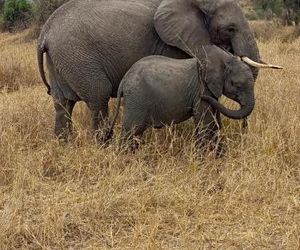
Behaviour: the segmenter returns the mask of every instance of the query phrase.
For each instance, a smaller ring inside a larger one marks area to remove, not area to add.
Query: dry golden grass
[[[39,77],[37,69],[36,54],[36,47],[35,43],[31,42],[26,42],[29,31],[13,35],[9,34],[1,34],[0,43],[0,91],[4,89],[4,90],[13,91],[17,90],[21,87],[26,87],[30,86],[35,85],[39,82]]]
[[[256,21],[252,21],[251,20],[250,25],[254,33],[256,38],[260,40],[262,42],[267,42],[275,39],[280,42],[292,42],[297,39],[300,35],[300,27],[298,26],[293,27],[293,26],[288,27],[284,27],[279,20],[277,21],[270,21],[258,20]]]
[[[1,88],[19,91],[9,92],[3,90],[0,96],[0,249],[300,249],[300,177],[299,173],[300,159],[300,39],[288,44],[272,40],[259,44],[263,59],[286,67],[285,71],[261,71],[256,87],[257,106],[250,119],[250,126],[248,134],[241,134],[239,123],[225,119],[224,134],[228,148],[225,158],[215,159],[209,154],[197,154],[190,139],[191,122],[169,129],[148,132],[146,142],[135,155],[118,152],[114,144],[104,149],[93,142],[88,133],[89,115],[83,103],[75,108],[75,135],[72,141],[64,146],[53,138],[54,113],[51,98],[46,94],[46,90],[38,78],[35,55],[35,44],[22,42],[24,34],[12,35],[0,34],[1,49],[0,78]],[[22,89],[18,86],[31,86]]]

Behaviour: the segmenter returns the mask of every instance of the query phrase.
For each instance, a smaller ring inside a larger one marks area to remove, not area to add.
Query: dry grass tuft
[[[294,41],[300,37],[300,28],[299,26],[291,27],[293,26],[287,27],[286,27],[281,24],[277,22],[271,21],[264,21],[260,20],[258,21],[252,21],[251,20],[250,25],[254,33],[256,38],[262,42],[266,42],[271,41],[275,39],[279,41],[284,43],[287,42],[289,43]]]
[[[19,90],[20,88],[32,86],[38,84],[40,81],[36,65],[37,66],[35,49],[36,49],[35,43],[31,42],[24,42],[27,36],[28,31],[27,31],[23,33],[18,33],[13,35],[8,33],[2,34],[1,33],[0,46],[0,90],[13,91]]]
[[[192,123],[188,122],[175,128],[169,128],[158,131],[148,131],[146,142],[135,155],[117,151],[114,144],[105,149],[98,146],[88,134],[89,115],[83,103],[75,108],[75,134],[71,143],[63,145],[53,138],[53,105],[37,75],[34,43],[22,43],[22,35],[0,35],[1,58],[0,67],[0,81],[2,89],[19,90],[12,93],[2,91],[0,98],[0,249],[299,249],[300,199],[300,78],[299,73],[300,39],[288,44],[275,39],[259,43],[264,60],[285,66],[285,71],[261,71],[256,87],[257,106],[250,120],[250,128],[248,134],[242,134],[238,122],[225,120],[224,134],[228,148],[225,158],[215,159],[210,155],[197,153],[190,138]]]

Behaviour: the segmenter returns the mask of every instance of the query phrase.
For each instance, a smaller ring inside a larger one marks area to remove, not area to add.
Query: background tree
[[[30,21],[31,17],[31,4],[26,0],[6,0],[3,6],[2,21],[5,28],[6,29],[11,30],[15,28],[15,27],[19,27],[26,28]]]
[[[0,11],[1,11],[4,5],[5,1],[4,0],[0,0]]]
[[[300,18],[300,0],[252,0],[255,10],[259,18],[265,19],[282,18],[283,22],[284,26],[285,25],[299,24]]]
[[[33,0],[33,5],[34,21],[37,25],[41,25],[44,24],[51,14],[59,7],[63,4],[69,0]]]
[[[292,25],[294,22],[297,26],[299,24],[300,18],[300,0],[283,0],[284,5],[285,7],[285,11],[283,16],[283,20],[285,25]]]
[[[267,19],[270,20],[277,16],[281,16],[283,12],[284,8],[284,4],[282,0],[253,0],[253,4],[259,18],[263,19]]]

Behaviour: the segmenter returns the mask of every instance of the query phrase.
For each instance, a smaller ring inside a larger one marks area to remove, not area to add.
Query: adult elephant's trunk
[[[231,110],[227,108],[223,105],[213,98],[209,96],[203,96],[200,98],[207,102],[214,108],[221,113],[229,118],[234,119],[241,119],[245,118],[250,115],[254,108],[255,104],[255,99],[253,95],[244,105],[241,105],[241,108],[238,110]]]
[[[248,24],[249,23],[244,23],[244,28],[243,32],[239,33],[238,32],[232,40],[231,43],[234,55],[242,57],[247,57],[256,62],[261,62],[260,56],[257,44],[254,35],[251,30]],[[258,68],[254,67],[251,67],[252,73],[255,81],[258,75]]]

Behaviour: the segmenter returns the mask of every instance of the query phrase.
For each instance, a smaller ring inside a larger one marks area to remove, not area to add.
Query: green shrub
[[[42,25],[44,24],[52,13],[63,4],[69,0],[32,0],[32,27],[29,32],[26,38],[28,40],[36,39],[39,36]]]
[[[262,19],[271,19],[275,17],[276,16],[281,16],[284,9],[284,5],[283,0],[254,0],[254,7],[256,11],[258,16]]]
[[[299,24],[300,20],[300,0],[253,0],[254,8],[257,14],[257,15],[260,19],[264,19],[271,20],[275,18],[281,18],[283,22],[284,25]]]
[[[35,24],[40,25],[44,24],[51,14],[59,7],[63,4],[69,0],[33,0],[33,12],[34,20]]]
[[[6,0],[4,6],[2,16],[2,21],[5,28],[9,30],[16,28],[23,28],[27,27],[31,17],[31,4],[26,0]]]
[[[1,11],[4,5],[4,0],[0,0],[0,11]]]

